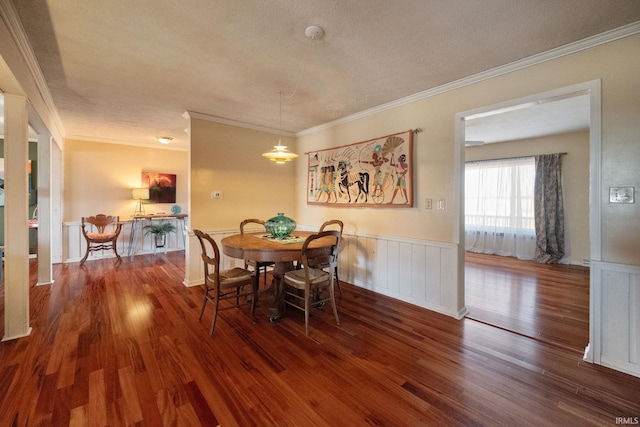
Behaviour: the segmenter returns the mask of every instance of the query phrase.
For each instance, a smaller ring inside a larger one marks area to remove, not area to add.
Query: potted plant
[[[154,237],[155,249],[160,248],[164,248],[166,241],[166,235],[171,232],[176,232],[176,226],[171,222],[162,221],[158,223],[154,223],[147,225],[143,227],[145,235],[153,235]]]

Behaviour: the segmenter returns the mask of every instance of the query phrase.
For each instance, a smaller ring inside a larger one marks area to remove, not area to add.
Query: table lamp
[[[149,199],[149,188],[132,188],[132,198],[137,201],[136,207],[133,216],[145,215],[144,206],[143,208],[142,200]]]

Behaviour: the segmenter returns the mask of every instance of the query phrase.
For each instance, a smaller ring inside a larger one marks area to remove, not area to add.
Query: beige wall
[[[66,140],[63,155],[63,222],[80,222],[81,217],[101,213],[119,215],[123,221],[129,219],[134,211],[136,203],[131,197],[131,188],[141,186],[141,172],[146,171],[176,174],[177,183],[177,202],[187,214],[188,188],[188,152],[129,146],[116,144],[70,140]],[[146,213],[169,212],[172,204],[144,204]]]
[[[295,172],[294,163],[279,165],[265,159],[260,153],[268,151],[278,142],[278,136],[271,133],[247,129],[199,119],[191,119],[191,126],[191,228],[207,231],[230,230],[237,229],[241,221],[246,218],[268,219],[281,212],[295,219],[294,190]],[[295,143],[293,138],[282,137],[282,142],[295,152]],[[211,199],[211,191],[221,191],[224,196],[220,199]]]
[[[566,255],[571,263],[581,264],[584,259],[590,259],[589,219],[589,131],[583,131],[551,136],[499,143],[486,144],[482,146],[470,147],[465,148],[465,161],[482,160],[563,152],[568,153],[563,158],[563,192],[565,200]]]
[[[353,143],[412,128],[423,128],[414,139],[414,207],[409,209],[339,208],[307,205],[304,197],[306,182],[306,159],[303,155],[292,164],[276,165],[261,157],[278,139],[274,134],[195,119],[191,123],[192,140],[191,167],[192,192],[191,209],[187,208],[186,191],[189,157],[188,153],[68,140],[64,155],[64,221],[78,221],[83,214],[110,211],[126,217],[131,215],[135,204],[129,197],[129,188],[138,185],[141,170],[175,172],[178,176],[178,201],[190,214],[192,226],[210,230],[235,229],[242,218],[254,216],[265,220],[281,210],[303,225],[313,227],[330,218],[344,219],[346,231],[448,242],[453,242],[455,226],[453,213],[458,204],[453,182],[454,146],[453,118],[455,113],[595,79],[602,79],[603,119],[602,156],[602,198],[603,260],[639,265],[640,242],[632,237],[640,232],[638,203],[631,205],[612,205],[608,203],[608,187],[619,185],[639,186],[640,145],[637,140],[640,130],[640,82],[636,77],[640,64],[639,56],[628,53],[640,51],[640,36],[634,36],[385,111],[374,115],[299,137],[296,143],[287,137],[284,142],[299,153]],[[446,211],[425,210],[425,198],[446,199]],[[581,260],[583,243],[574,242],[572,259]],[[209,193],[215,190],[223,191],[223,199],[212,200]],[[168,210],[169,206],[146,206],[152,211]],[[572,237],[578,234],[577,230],[570,230]]]
[[[506,101],[597,79],[602,80],[602,193],[599,202],[602,209],[602,260],[626,264],[640,265],[640,203],[629,205],[615,205],[607,203],[609,186],[630,185],[640,188],[640,145],[637,140],[640,133],[640,81],[637,77],[640,69],[640,34],[573,54],[420,100],[353,121],[301,136],[298,140],[299,151],[310,151],[357,142],[408,129],[419,128],[424,130],[415,137],[414,199],[417,205],[411,209],[388,209],[368,208],[346,209],[307,205],[304,197],[306,181],[306,163],[304,159],[296,163],[296,183],[297,217],[310,224],[318,224],[328,217],[339,217],[345,221],[346,230],[448,242],[454,242],[455,230],[455,209],[459,209],[458,197],[454,192],[454,120],[455,114]],[[446,211],[425,210],[423,201],[427,198],[446,198]]]

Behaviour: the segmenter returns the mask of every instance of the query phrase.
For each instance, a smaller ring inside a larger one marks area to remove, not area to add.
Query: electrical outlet
[[[610,187],[610,198],[609,203],[634,203],[634,193],[635,187]]]
[[[425,209],[430,210],[432,209],[432,199],[428,198],[429,199],[425,199]]]
[[[222,192],[220,191],[213,191],[211,194],[211,198],[214,199],[218,199],[222,198]]]

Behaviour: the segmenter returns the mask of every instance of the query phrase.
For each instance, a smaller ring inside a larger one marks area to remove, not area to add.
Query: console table
[[[142,232],[143,228],[145,222],[149,222],[155,220],[176,220],[181,221],[182,225],[181,230],[183,238],[183,243],[186,243],[184,232],[186,225],[187,214],[170,214],[158,213],[156,214],[136,215],[132,217],[131,225],[132,225],[130,236],[128,252],[129,257],[131,258],[135,255],[136,238],[138,233]]]

